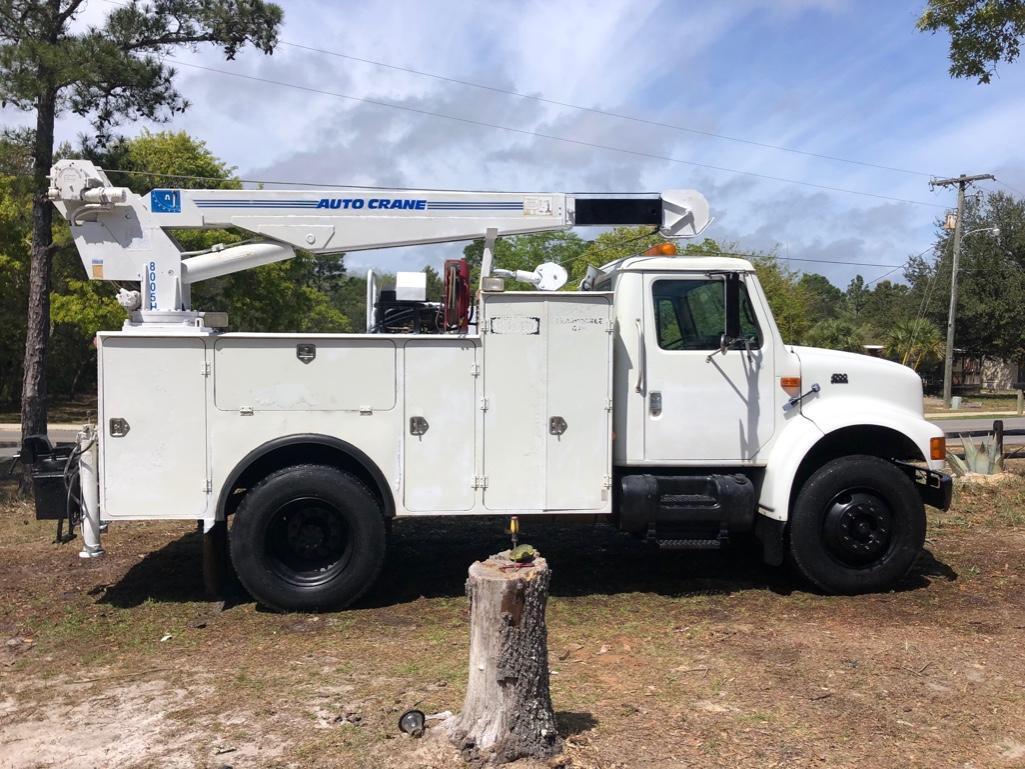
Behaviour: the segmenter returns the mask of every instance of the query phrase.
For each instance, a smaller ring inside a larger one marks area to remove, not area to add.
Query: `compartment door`
[[[476,345],[466,340],[441,342],[440,341],[408,341],[405,346],[405,391],[403,500],[405,508],[412,512],[469,511],[474,503],[476,393]]]
[[[484,382],[486,406],[483,423],[485,477],[487,481],[484,497],[485,508],[495,511],[539,511],[545,508],[545,489],[547,422],[546,407],[547,355],[545,342],[546,314],[545,302],[537,297],[507,294],[487,297],[484,307]]]
[[[206,373],[207,353],[203,339],[144,337],[103,337],[101,348],[102,395],[101,454],[101,513],[103,518],[164,518],[199,519],[207,516],[210,495],[206,490],[208,475],[206,414],[208,377]],[[111,434],[111,421],[120,419],[127,423],[127,432],[119,438]]]
[[[611,393],[612,321],[610,300],[603,296],[577,297],[572,301],[548,301],[547,343],[548,355],[546,436],[547,440],[546,507],[550,510],[601,510],[608,507],[611,469]]]

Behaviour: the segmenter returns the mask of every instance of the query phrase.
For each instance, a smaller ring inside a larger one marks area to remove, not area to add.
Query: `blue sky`
[[[924,2],[833,0],[734,0],[709,3],[626,0],[496,3],[279,0],[285,11],[283,40],[714,133],[931,174],[990,173],[1024,191],[1025,64],[1004,65],[988,87],[947,77],[947,36],[919,34],[913,25]],[[213,151],[247,177],[328,183],[543,190],[653,190],[693,186],[708,197],[716,220],[706,235],[748,249],[776,249],[781,256],[891,265],[930,246],[935,218],[954,200],[952,191],[929,191],[928,177],[826,160],[596,115],[282,46],[271,58],[250,51],[228,63],[209,50],[179,56],[185,61],[492,123],[707,164],[917,201],[920,205],[834,192],[576,145],[232,78],[181,66],[178,83],[194,106],[170,124],[206,140]],[[414,269],[442,259],[453,247],[351,254],[351,268]],[[842,286],[856,273],[875,279],[890,268],[791,262],[792,267],[822,272]],[[98,20],[112,7],[103,0],[90,0],[80,23]],[[73,139],[86,125],[69,118],[59,125],[59,137]],[[8,110],[1,113],[6,124],[25,120]],[[145,126],[123,126],[130,135]]]

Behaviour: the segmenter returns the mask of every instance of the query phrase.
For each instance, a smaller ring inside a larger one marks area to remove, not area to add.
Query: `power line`
[[[994,179],[995,182],[1020,196],[1025,197],[1025,193],[1021,190],[1006,183],[999,179]]]
[[[168,61],[195,69],[262,83],[280,86],[372,105],[405,111],[417,114],[557,141],[569,144],[680,164],[716,171],[748,176],[765,180],[797,185],[828,191],[856,195],[878,199],[944,209],[944,205],[869,192],[838,187],[709,164],[641,151],[607,145],[467,118],[447,114],[401,104],[325,90],[277,80],[234,72],[183,61],[167,56]]]
[[[892,274],[898,270],[903,268],[907,263],[906,261],[904,264],[895,267],[889,271],[878,277],[863,284],[867,287],[882,280]]]
[[[808,151],[786,146],[726,135],[702,129],[640,117],[635,115],[594,108],[482,83],[445,76],[439,74],[294,42],[279,40],[280,44],[307,51],[349,60],[447,82],[511,96],[518,98],[651,126],[664,128],[752,146],[837,162],[918,176],[929,177],[935,175],[926,172]]]
[[[280,40],[278,44],[306,51],[362,63],[450,83],[479,89],[523,99],[640,124],[663,128],[751,146],[853,165],[924,177],[932,177],[937,175],[922,171],[804,150],[792,147],[727,135],[695,127],[655,120],[634,115],[581,105],[484,83],[456,78],[418,69],[367,58],[297,42]],[[104,0],[109,4],[121,7],[128,6],[117,0]]]

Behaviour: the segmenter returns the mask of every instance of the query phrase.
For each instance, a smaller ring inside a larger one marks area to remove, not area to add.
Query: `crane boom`
[[[61,160],[52,167],[49,197],[69,223],[86,272],[91,279],[142,282],[142,310],[173,312],[188,310],[191,283],[295,256],[296,247],[314,253],[334,253],[569,229],[577,225],[652,224],[668,236],[696,236],[709,223],[708,203],[694,190],[669,190],[656,199],[583,198],[563,193],[525,193],[360,189],[330,190],[299,190],[154,189],[144,196],[111,184],[105,173],[88,160]],[[259,242],[228,246],[193,255],[182,252],[167,231],[177,229],[219,229],[233,226],[259,236]]]

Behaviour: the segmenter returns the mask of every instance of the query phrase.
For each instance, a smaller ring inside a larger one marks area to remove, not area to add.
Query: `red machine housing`
[[[466,259],[455,260],[446,260],[444,267],[444,322],[446,330],[457,330],[461,332],[467,332],[471,302],[470,271],[469,265]]]

